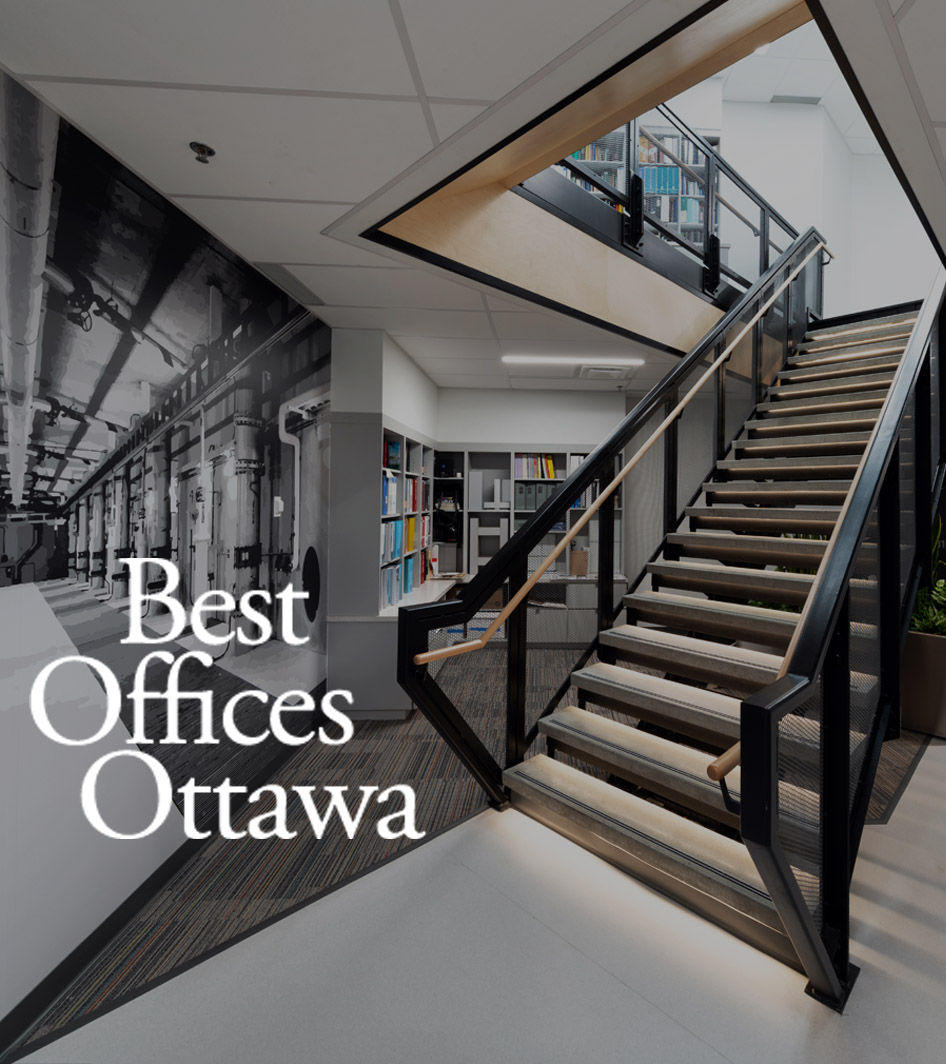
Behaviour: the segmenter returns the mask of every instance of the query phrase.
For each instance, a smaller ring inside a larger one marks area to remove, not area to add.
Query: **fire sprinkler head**
[[[208,145],[201,142],[191,141],[189,146],[195,154],[197,163],[208,164],[211,157],[216,154],[214,149]]]

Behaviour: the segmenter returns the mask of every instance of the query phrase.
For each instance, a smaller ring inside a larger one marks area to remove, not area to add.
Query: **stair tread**
[[[847,475],[853,476],[861,460],[860,454],[847,454],[845,455],[811,455],[802,457],[792,456],[764,458],[737,458],[720,460],[716,465],[716,472],[726,474],[737,481],[743,478],[754,478],[760,476],[779,479],[782,475],[794,476],[802,468],[810,474],[821,472],[828,476]]]
[[[569,766],[540,754],[506,771],[503,778],[513,795],[530,792],[543,804],[553,803],[567,807],[581,821],[625,845],[635,854],[656,853],[665,869],[687,869],[687,878],[707,885],[712,894],[722,893],[731,904],[742,898],[756,909],[768,909],[776,920],[774,907],[748,851],[743,844]]]
[[[625,607],[633,608],[637,605],[670,607],[723,617],[737,617],[751,621],[764,620],[791,632],[797,623],[798,615],[761,607],[749,606],[744,604],[706,600],[663,592],[636,591],[625,596],[622,601]]]
[[[719,504],[711,506],[694,505],[685,509],[686,517],[701,517],[714,516],[721,518],[738,517],[763,519],[768,521],[780,519],[789,520],[807,518],[836,520],[840,510],[840,506],[796,507],[752,507],[735,504]]]
[[[770,494],[788,494],[812,492],[848,492],[852,483],[851,479],[839,480],[795,481],[774,481],[747,479],[735,483],[729,482],[706,481],[702,486],[702,491],[717,493],[736,490],[747,493]]]
[[[806,413],[795,410],[780,410],[776,408],[767,412],[760,418],[751,418],[744,423],[744,430],[751,433],[766,435],[786,434],[803,435],[842,431],[869,431],[873,429],[879,415],[879,409],[833,411],[820,413]]]
[[[770,400],[764,400],[757,405],[755,414],[776,410],[780,412],[795,410],[801,412],[809,410],[814,413],[823,412],[826,407],[836,410],[850,410],[879,409],[887,397],[888,388],[863,391],[844,399],[839,399],[837,395],[811,396],[803,398],[785,398]]]
[[[866,360],[883,357],[895,358],[899,362],[905,349],[905,341],[897,341],[893,343],[866,344],[861,348],[829,349],[824,352],[811,352],[792,355],[787,359],[786,364],[788,368],[806,368],[855,365]]]
[[[797,345],[796,350],[800,352],[837,350],[841,350],[866,346],[873,341],[877,343],[900,341],[906,342],[910,335],[911,329],[897,329],[887,333],[859,334],[846,337],[837,336],[833,337],[828,336],[804,341]]]
[[[811,574],[791,573],[728,565],[715,565],[707,562],[666,560],[648,563],[646,567],[648,573],[655,575],[669,575],[673,573],[693,573],[714,582],[730,582],[734,584],[756,581],[774,586],[781,585],[803,589],[809,589],[815,577]]]
[[[721,532],[678,532],[668,535],[667,544],[685,552],[696,552],[697,556],[716,556],[721,553],[729,557],[740,554],[772,558],[774,564],[776,559],[788,558],[795,562],[804,561],[820,562],[827,543],[823,541],[776,536],[743,535]]]
[[[806,333],[806,339],[821,336],[838,335],[849,331],[864,332],[869,330],[874,332],[892,328],[898,325],[911,325],[915,322],[917,315],[916,311],[911,310],[889,315],[874,317],[868,317],[861,320],[822,328],[813,328]]]
[[[792,381],[788,383],[771,385],[766,394],[766,401],[835,395],[844,395],[873,390],[877,390],[893,381],[895,370],[879,372],[859,374],[846,377],[804,382]]]
[[[890,355],[881,355],[843,363],[833,363],[817,366],[794,366],[780,371],[776,381],[785,383],[842,380],[848,377],[878,372],[895,372],[899,365],[900,360],[898,356]]]
[[[599,640],[608,645],[615,646],[626,640],[636,641],[671,650],[685,651],[736,664],[746,664],[777,673],[783,661],[780,656],[746,648],[683,635],[660,629],[646,628],[633,625],[620,625],[600,633]]]

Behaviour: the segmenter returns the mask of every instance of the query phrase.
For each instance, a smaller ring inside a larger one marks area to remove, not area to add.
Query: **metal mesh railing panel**
[[[779,783],[778,836],[808,909],[820,930],[823,845],[821,810],[824,773],[822,716],[825,710],[820,679],[815,694],[797,709],[783,717],[778,726],[777,774]]]
[[[880,705],[881,626],[878,517],[878,506],[872,512],[866,534],[856,556],[850,586],[850,615],[849,638],[851,738],[850,797],[852,807],[866,765],[869,746]]]
[[[915,419],[916,397],[912,395],[906,406],[899,438],[900,524],[900,562],[901,602],[905,596],[915,553],[917,540],[916,519],[916,476]]]

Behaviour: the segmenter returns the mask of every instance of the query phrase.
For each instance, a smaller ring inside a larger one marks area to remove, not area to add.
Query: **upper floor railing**
[[[697,133],[664,104],[599,138],[520,186],[520,191],[626,251],[641,256],[653,268],[728,303],[755,282],[798,236],[798,231],[730,165],[711,142]]]

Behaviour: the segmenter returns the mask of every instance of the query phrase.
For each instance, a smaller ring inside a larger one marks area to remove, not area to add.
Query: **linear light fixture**
[[[597,366],[632,367],[643,366],[645,362],[644,358],[624,356],[571,355],[505,354],[500,358],[504,364],[515,365],[573,366],[591,364]]]

